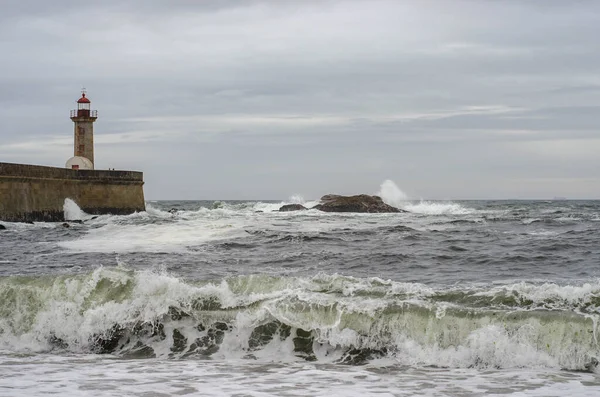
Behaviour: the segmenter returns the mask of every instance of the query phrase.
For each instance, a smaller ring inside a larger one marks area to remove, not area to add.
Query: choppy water
[[[0,396],[15,396],[51,394],[109,396],[221,395],[278,396],[385,395],[478,396],[483,395],[600,396],[599,360],[600,270],[600,201],[534,201],[394,202],[410,212],[405,214],[331,214],[315,211],[279,213],[280,202],[204,202],[149,202],[147,212],[125,216],[88,216],[71,203],[65,204],[66,215],[83,223],[57,224],[6,224],[0,235]]]

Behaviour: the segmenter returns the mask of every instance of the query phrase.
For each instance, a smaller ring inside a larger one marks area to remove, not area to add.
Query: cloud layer
[[[95,128],[97,168],[143,169],[148,199],[282,199],[297,193],[312,199],[326,193],[374,193],[384,179],[392,179],[413,198],[543,198],[562,196],[573,198],[600,198],[600,117],[600,5],[595,2],[531,1],[476,2],[472,1],[210,1],[114,1],[92,2],[7,0],[0,16],[0,160],[60,166],[72,155],[72,124],[67,115],[83,85],[100,116]]]

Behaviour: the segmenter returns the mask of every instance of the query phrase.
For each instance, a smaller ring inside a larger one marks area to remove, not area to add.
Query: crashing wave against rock
[[[361,195],[347,196],[328,194],[321,198],[321,203],[311,208],[327,212],[371,213],[402,213],[407,211],[388,205],[378,196],[373,196],[362,194]],[[279,212],[306,210],[307,208],[299,204],[288,204],[280,207]]]
[[[327,212],[344,212],[367,213],[394,213],[407,212],[402,210],[384,203],[381,197],[362,194],[361,195],[347,196],[329,194],[321,197],[321,203],[312,208]]]

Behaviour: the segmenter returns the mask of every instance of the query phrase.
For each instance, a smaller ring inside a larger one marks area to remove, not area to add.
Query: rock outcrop
[[[307,210],[307,208],[300,204],[286,204],[288,205],[284,205],[278,210],[281,212],[296,211],[303,210]]]
[[[361,195],[349,196],[345,196],[329,194],[322,197],[321,199],[321,203],[312,208],[327,212],[343,212],[366,213],[394,213],[407,212],[382,202],[384,201],[378,196]]]

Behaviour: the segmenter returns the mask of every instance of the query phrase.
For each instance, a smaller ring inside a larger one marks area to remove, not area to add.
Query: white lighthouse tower
[[[71,110],[70,117],[74,124],[74,156],[67,161],[66,168],[73,169],[94,169],[94,153],[93,124],[97,118],[97,110],[90,110],[91,104],[90,100],[86,96],[86,91],[82,88],[82,96],[77,102],[77,109]]]

